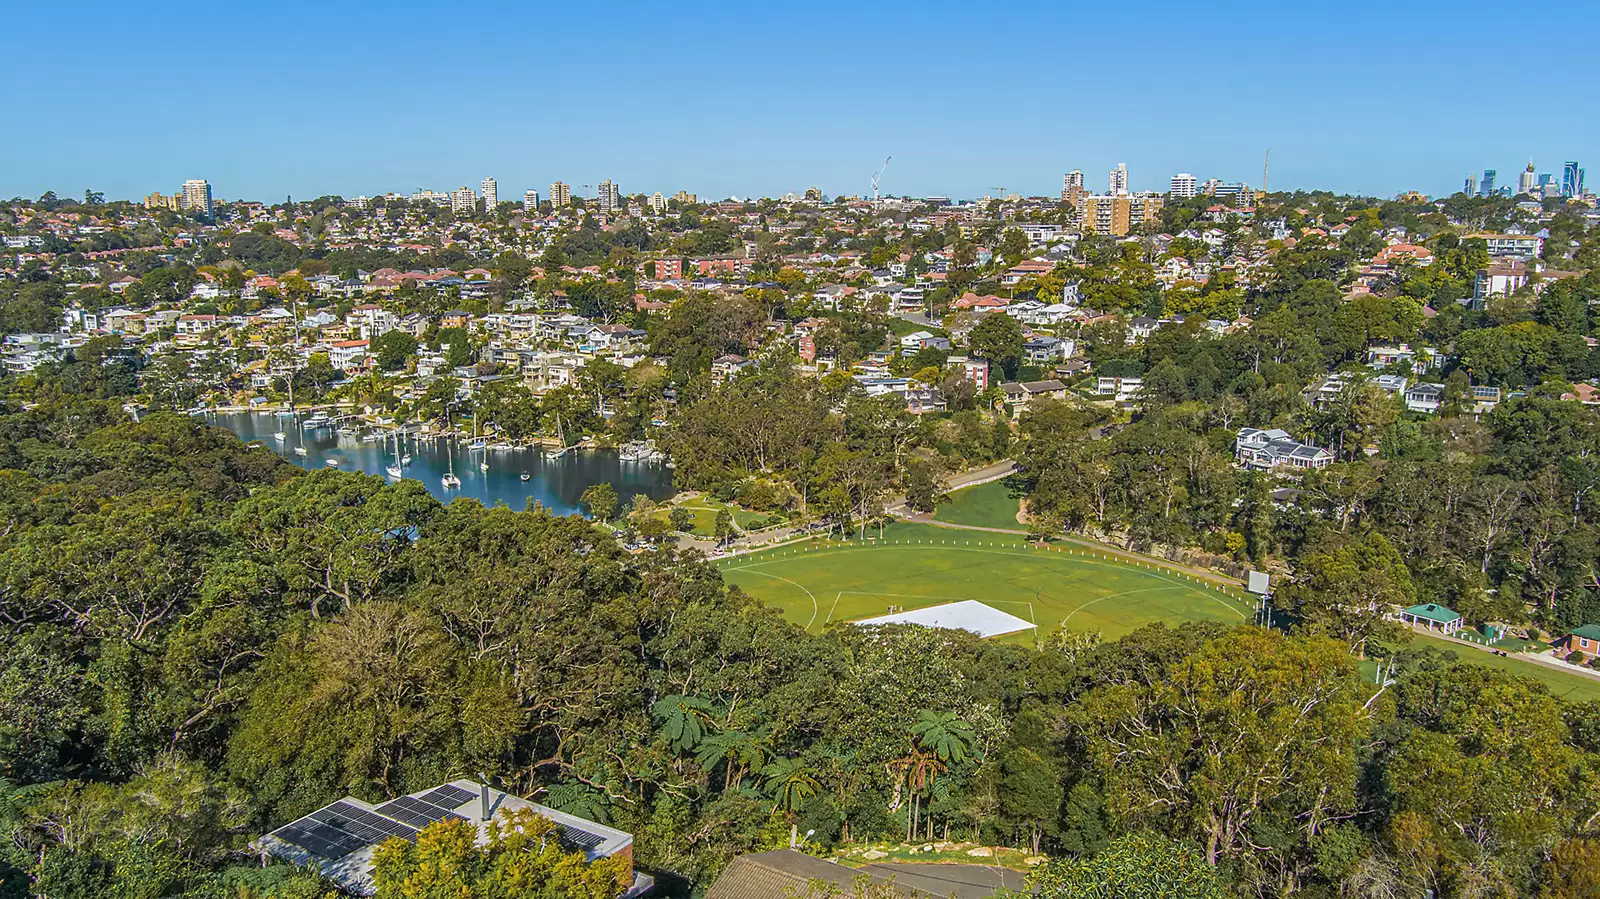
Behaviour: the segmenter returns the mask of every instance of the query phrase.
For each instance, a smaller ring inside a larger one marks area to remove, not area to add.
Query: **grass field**
[[[1518,659],[1514,656],[1502,657],[1461,645],[1453,641],[1417,634],[1408,646],[1412,649],[1433,648],[1454,652],[1460,660],[1504,669],[1512,673],[1530,678],[1544,684],[1556,695],[1574,702],[1600,700],[1600,679],[1574,673],[1569,673],[1531,661]]]
[[[1016,529],[1023,528],[1017,518],[1020,506],[1020,496],[1013,493],[1007,478],[1001,480],[962,489],[952,492],[950,502],[939,506],[933,515],[936,520],[971,526]]]
[[[1018,537],[957,531],[927,525],[895,524],[886,529],[883,541],[792,547],[720,560],[718,566],[727,580],[782,611],[791,620],[816,632],[833,622],[850,621],[885,614],[891,605],[907,610],[972,598],[1034,623],[1045,634],[1064,625],[1074,631],[1097,631],[1112,640],[1148,623],[1211,620],[1233,623],[1250,621],[1252,605],[1178,573],[1110,560],[1074,547],[1036,549]],[[1035,635],[1030,631],[1004,638],[1031,642]]]
[[[707,497],[703,496],[684,501],[680,505],[692,513],[694,519],[690,532],[699,537],[713,537],[715,533],[715,521],[718,511],[725,508],[729,509],[740,528],[748,528],[752,523],[768,518],[760,513],[753,512]],[[668,517],[669,509],[664,508],[656,514],[663,519]]]

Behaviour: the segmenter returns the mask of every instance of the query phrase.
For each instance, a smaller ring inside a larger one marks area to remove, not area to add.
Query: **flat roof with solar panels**
[[[623,897],[639,897],[653,888],[653,878],[632,871],[632,835],[588,820],[558,811],[470,780],[459,780],[373,805],[348,796],[264,835],[253,844],[263,853],[295,864],[313,866],[347,892],[365,897],[374,894],[373,861],[375,847],[393,837],[415,842],[421,829],[441,820],[462,820],[478,824],[481,842],[487,839],[486,823],[500,811],[526,808],[556,824],[561,841],[571,851],[582,851],[590,862],[622,854],[628,858],[632,884]]]

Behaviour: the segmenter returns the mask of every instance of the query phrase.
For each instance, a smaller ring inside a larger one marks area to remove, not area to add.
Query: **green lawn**
[[[1023,528],[1017,518],[1020,507],[1020,495],[1013,493],[1009,478],[958,490],[951,493],[951,502],[940,505],[934,512],[934,518],[940,521],[972,526],[1015,529]]]
[[[1429,647],[1453,652],[1463,661],[1505,669],[1512,673],[1530,678],[1544,684],[1555,694],[1573,702],[1600,700],[1600,679],[1574,673],[1568,673],[1531,661],[1519,659],[1515,656],[1502,657],[1461,645],[1457,642],[1418,634],[1414,636],[1408,648],[1417,649]]]
[[[930,525],[890,524],[882,541],[814,543],[723,559],[716,563],[727,580],[782,611],[791,620],[816,632],[831,623],[884,615],[891,604],[908,610],[972,598],[1032,622],[1044,633],[1064,626],[1077,631],[1097,631],[1112,640],[1148,623],[1211,620],[1233,623],[1250,621],[1252,604],[1174,572],[1116,561],[1076,547],[1040,549],[1025,544],[1020,537],[956,531]],[[1029,631],[1008,638],[1030,643],[1035,636]]]
[[[752,523],[770,517],[763,514],[750,511],[707,497],[699,497],[685,501],[679,505],[691,512],[694,517],[691,531],[694,535],[707,538],[715,536],[715,521],[718,511],[725,508],[730,510],[739,527],[748,528]],[[665,520],[671,507],[665,507],[657,514]]]

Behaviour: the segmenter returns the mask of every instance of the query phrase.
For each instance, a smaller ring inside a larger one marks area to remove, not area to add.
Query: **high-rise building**
[[[1084,184],[1084,176],[1080,170],[1074,170],[1064,175],[1061,197],[1062,201],[1076,206],[1087,193]]]
[[[1163,199],[1158,195],[1109,195],[1084,195],[1077,207],[1080,230],[1091,233],[1120,237],[1125,236],[1144,223],[1157,220],[1164,205]]]
[[[200,212],[208,217],[213,214],[213,202],[211,189],[209,183],[203,179],[192,179],[186,181],[183,186],[183,207],[188,210]]]
[[[524,210],[530,212],[536,212],[539,204],[539,195],[536,189],[530,189],[525,192],[523,199]]]
[[[1464,179],[1463,193],[1469,197],[1473,197],[1477,195],[1478,184],[1476,175],[1469,173]]]
[[[498,204],[497,193],[497,183],[493,177],[485,177],[481,183],[481,189],[485,211],[493,211]]]
[[[1583,183],[1584,171],[1577,161],[1568,161],[1564,164],[1561,191],[1561,195],[1565,197],[1581,197],[1584,191]]]
[[[1109,195],[1126,195],[1129,191],[1129,181],[1126,163],[1120,163],[1111,171],[1109,179]]]
[[[473,190],[465,186],[461,186],[450,193],[450,204],[453,213],[457,215],[471,215],[476,209],[477,196]]]
[[[1526,168],[1519,176],[1517,193],[1520,195],[1530,195],[1534,192],[1537,182],[1537,176],[1535,172],[1534,163],[1530,160]]]
[[[555,208],[561,208],[570,205],[571,201],[570,187],[566,182],[557,181],[550,184],[549,195],[550,201]]]
[[[1194,175],[1186,173],[1180,173],[1172,177],[1170,184],[1170,194],[1176,198],[1191,198],[1198,195],[1198,181]]]
[[[649,201],[649,205],[653,213],[659,215],[665,213],[668,207],[668,200],[659,192],[655,192],[651,197]]]
[[[1495,183],[1497,174],[1497,170],[1493,169],[1485,169],[1480,184],[1480,196],[1487,197],[1493,196],[1495,192]]]
[[[155,192],[145,197],[144,204],[145,209],[162,209],[177,211],[181,210],[182,197],[175,194],[170,196]]]
[[[598,186],[597,202],[599,210],[603,215],[621,211],[620,192],[618,186],[608,179],[601,182]]]

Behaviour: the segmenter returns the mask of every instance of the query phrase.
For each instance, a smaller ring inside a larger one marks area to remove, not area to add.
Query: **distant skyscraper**
[[[533,212],[537,211],[539,202],[539,195],[536,189],[530,189],[525,192],[523,199],[523,204],[525,211]]]
[[[1531,195],[1535,190],[1537,183],[1537,177],[1533,163],[1530,159],[1528,166],[1519,176],[1517,193],[1520,195],[1526,194]]]
[[[1563,168],[1563,175],[1561,189],[1561,195],[1565,197],[1580,197],[1583,193],[1583,176],[1584,170],[1580,168],[1578,161],[1567,161]]]
[[[603,215],[618,212],[622,209],[619,187],[609,180],[604,180],[598,186],[598,194],[597,201],[599,210]]]
[[[497,183],[493,177],[485,177],[481,183],[481,190],[486,211],[493,211],[498,204],[497,193]]]
[[[1495,169],[1485,169],[1480,185],[1480,195],[1486,197],[1493,196],[1495,192],[1495,184],[1497,172]]]
[[[1467,197],[1472,197],[1477,195],[1478,184],[1476,175],[1469,173],[1464,180],[1463,192]]]
[[[471,188],[462,185],[450,193],[450,202],[453,214],[466,215],[473,213],[476,209],[476,195]]]
[[[1109,181],[1109,195],[1126,195],[1129,191],[1129,181],[1126,163],[1120,163],[1111,171]]]
[[[185,209],[200,212],[207,216],[213,215],[213,202],[211,189],[208,182],[203,179],[192,179],[185,182],[183,188],[183,205]]]
[[[558,181],[550,184],[549,195],[550,202],[556,209],[570,205],[571,201],[570,186],[564,182]]]
[[[1064,175],[1063,188],[1061,196],[1062,201],[1076,205],[1087,192],[1084,186],[1084,176],[1080,170],[1074,170]]]
[[[1181,173],[1172,177],[1170,184],[1170,194],[1176,198],[1191,198],[1198,195],[1198,181],[1194,175],[1186,173]]]

